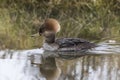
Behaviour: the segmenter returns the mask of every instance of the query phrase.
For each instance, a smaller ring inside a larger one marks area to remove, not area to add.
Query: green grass
[[[109,38],[117,39],[119,42],[120,28],[120,2],[117,0],[108,0],[110,1],[104,0],[95,0],[97,1],[89,0],[26,0],[28,1],[22,0],[1,0],[0,3],[0,49],[4,49],[8,48],[13,49],[28,49],[32,48],[41,47],[43,39],[42,37],[37,37],[35,38],[29,37],[33,34],[38,32],[39,27],[43,22],[46,18],[54,18],[58,20],[60,22],[61,26],[61,31],[56,35],[59,37],[79,37],[94,41],[96,40],[111,39]]]

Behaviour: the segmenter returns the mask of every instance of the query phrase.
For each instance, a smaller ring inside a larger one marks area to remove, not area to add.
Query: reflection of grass
[[[31,39],[30,35],[36,33],[38,30],[38,26],[42,23],[44,19],[50,17],[58,19],[61,25],[62,29],[58,34],[59,37],[79,37],[86,38],[90,40],[99,40],[103,38],[119,36],[120,34],[120,11],[119,7],[120,2],[119,1],[111,0],[107,2],[108,1],[102,0],[97,0],[93,2],[93,0],[80,0],[77,2],[76,0],[72,1],[72,0],[67,1],[63,0],[52,0],[48,1],[40,0],[42,1],[36,0],[31,0],[23,1],[25,0],[19,1],[5,0],[1,0],[0,3],[0,48],[9,48],[20,49],[38,47],[42,44],[42,37],[32,38]]]

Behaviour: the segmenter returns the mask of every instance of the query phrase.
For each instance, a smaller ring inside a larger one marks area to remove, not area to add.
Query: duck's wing
[[[81,50],[82,49],[88,49],[92,48],[96,46],[94,43],[90,43],[89,41],[83,39],[77,38],[59,38],[58,40],[57,38],[55,42],[59,45],[60,48],[68,48],[66,47],[71,48],[76,48]]]

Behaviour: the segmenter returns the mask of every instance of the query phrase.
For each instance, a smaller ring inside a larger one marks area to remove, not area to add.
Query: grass
[[[112,38],[117,39],[119,42],[120,28],[120,4],[119,0],[111,0],[107,1],[103,0],[26,0],[28,1],[20,0],[1,0],[0,3],[0,49],[4,49],[8,48],[13,49],[25,49],[36,48],[41,47],[43,39],[42,37],[38,37],[34,38],[30,37],[32,34],[37,33],[40,26],[46,18],[54,18],[58,20],[60,22],[61,26],[61,31],[56,35],[59,37],[81,37],[92,41],[105,39]]]

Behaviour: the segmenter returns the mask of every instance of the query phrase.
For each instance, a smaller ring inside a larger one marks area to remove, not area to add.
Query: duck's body
[[[58,24],[57,20],[53,19],[49,19],[47,20],[46,20],[49,25],[46,24],[46,22],[41,26],[43,27],[40,27],[39,32],[39,34],[44,36],[45,40],[43,44],[43,49],[47,51],[76,51],[87,50],[92,48],[96,46],[95,44],[90,42],[83,39],[77,38],[61,38],[57,39],[55,38],[55,34],[59,31],[60,27],[59,22]],[[54,23],[55,20],[55,25]],[[51,25],[49,24],[51,23]]]
[[[49,43],[45,42],[43,45],[44,50],[49,51],[78,51],[90,49],[96,46],[94,43],[91,43],[82,39],[78,38],[58,38],[60,39],[56,39],[54,43]]]

